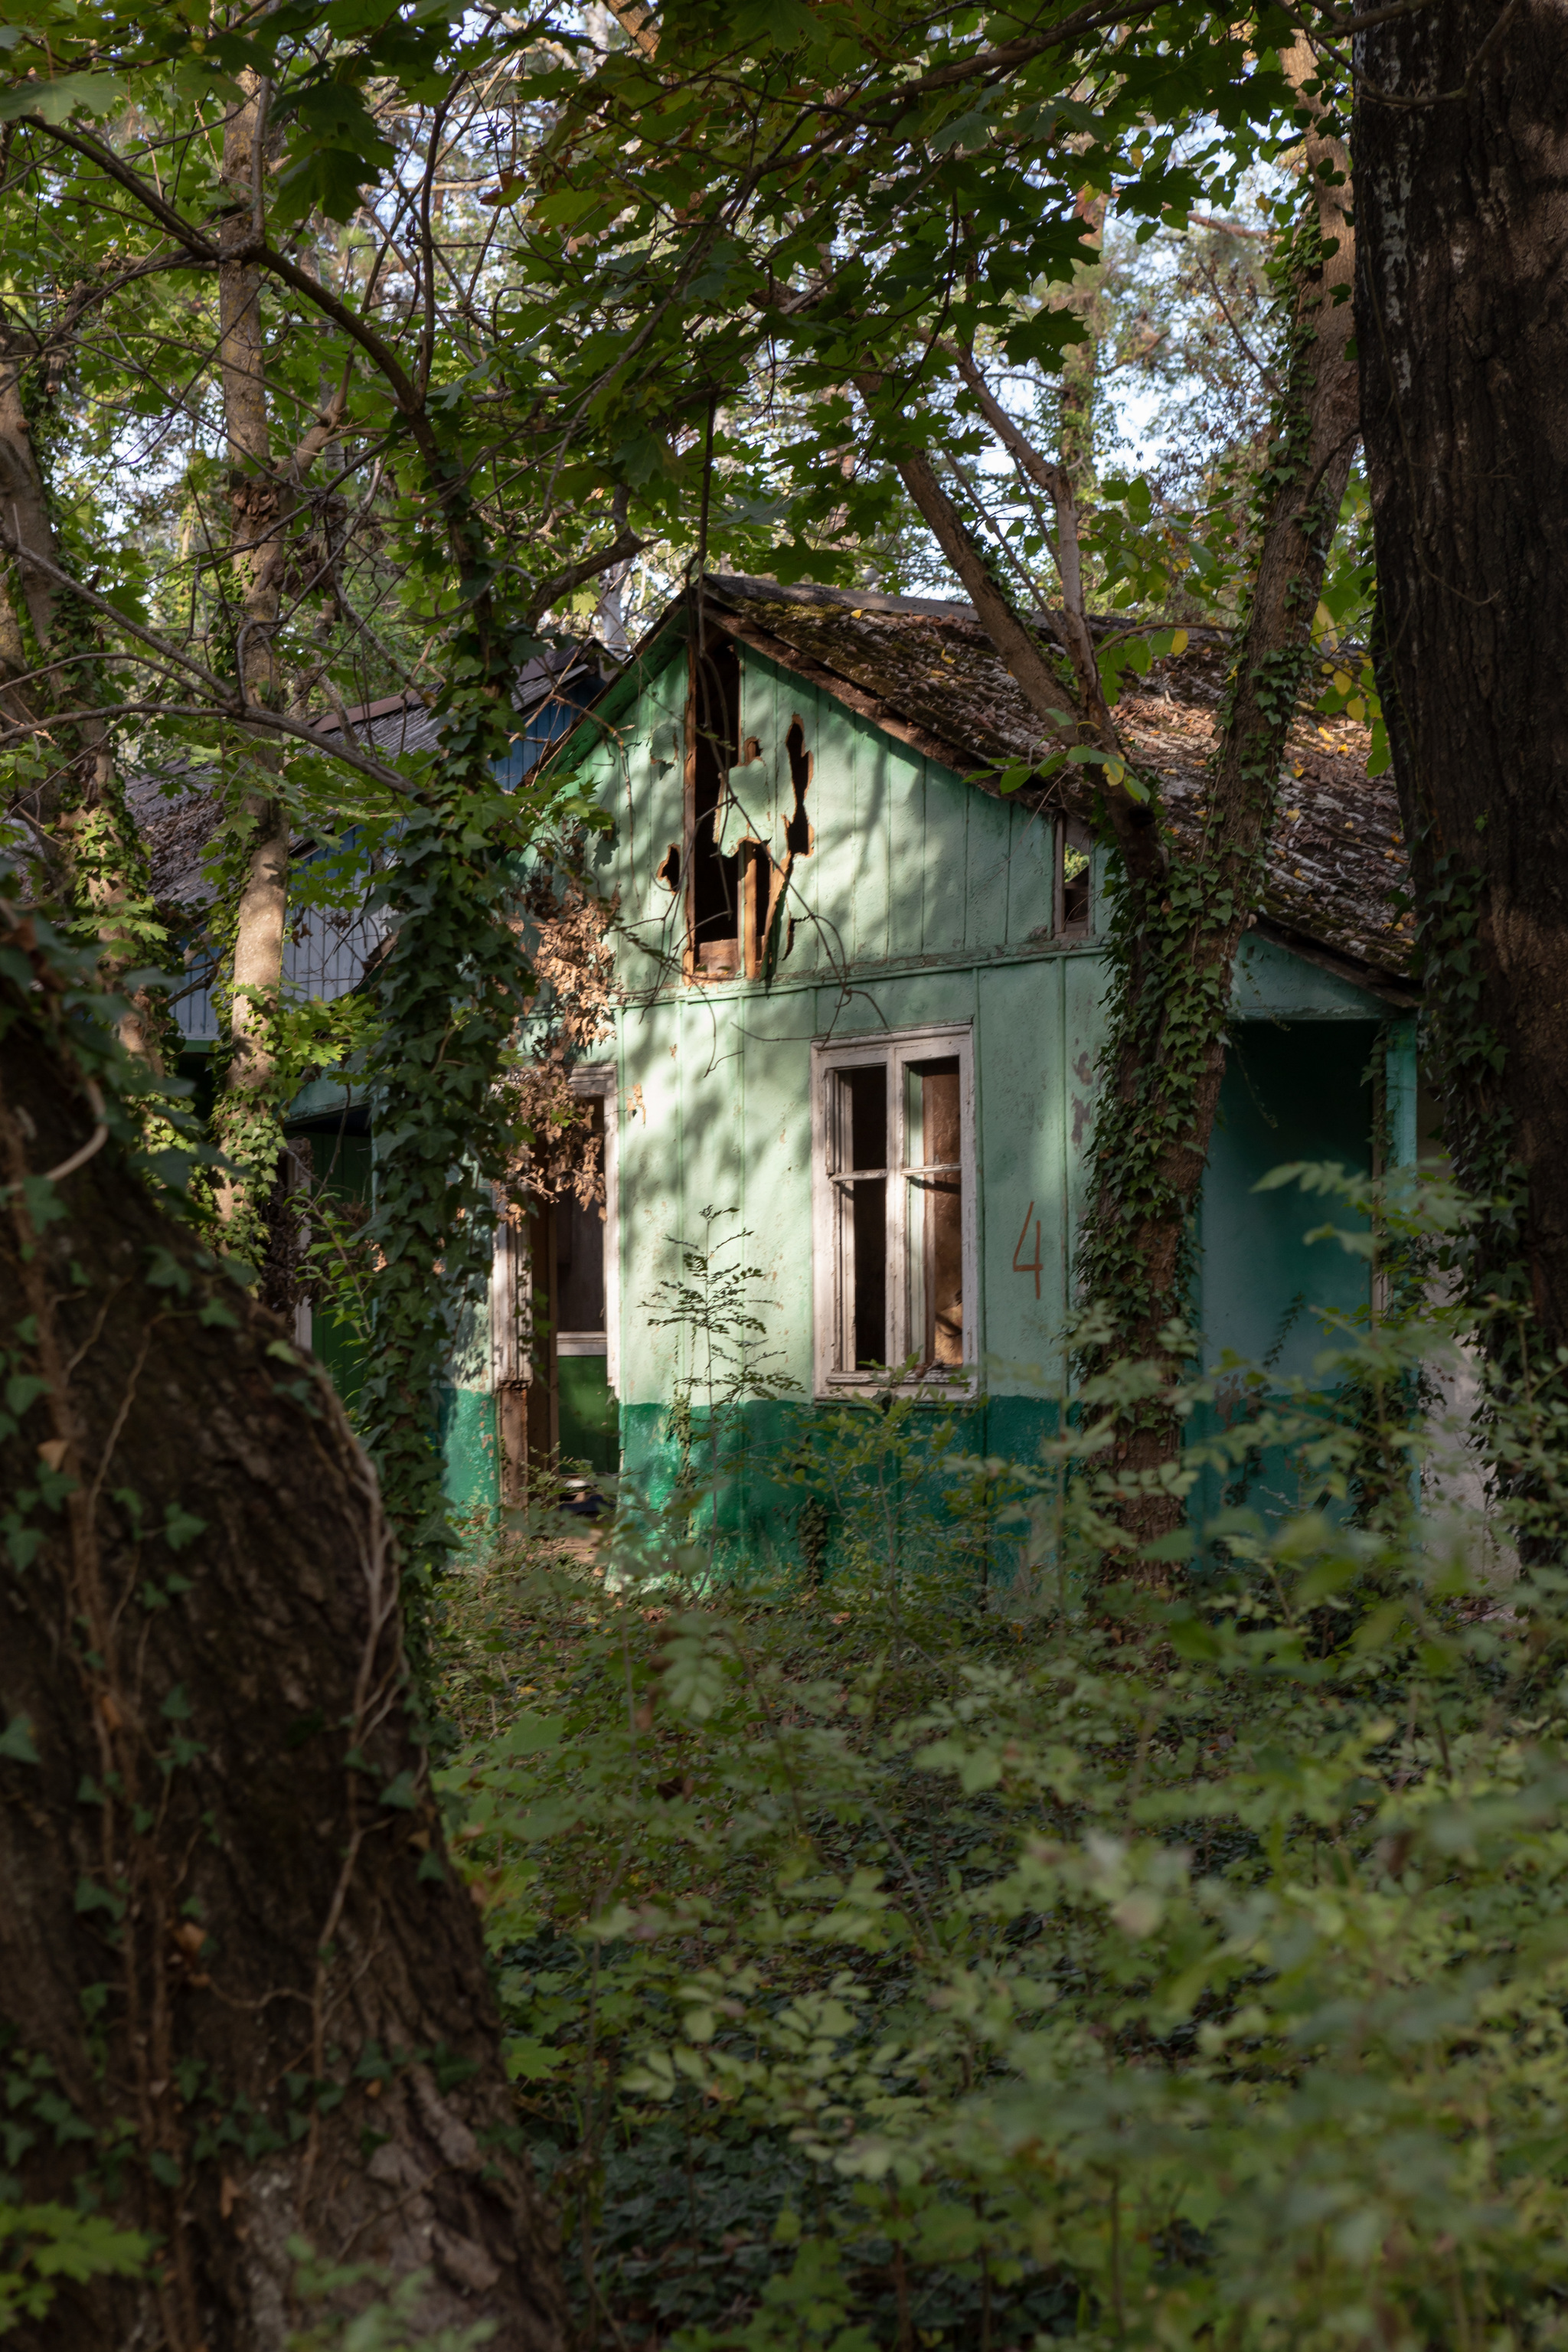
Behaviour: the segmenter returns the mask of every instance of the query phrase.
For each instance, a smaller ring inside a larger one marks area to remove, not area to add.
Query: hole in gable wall
[[[815,756],[806,751],[803,723],[797,714],[793,719],[784,740],[795,804],[784,823],[785,846],[791,857],[811,856],[816,835],[806,814],[805,799],[814,772]]]
[[[1092,929],[1090,829],[1080,816],[1063,816],[1057,827],[1057,867],[1058,930],[1065,938],[1087,938]]]
[[[656,879],[662,883],[673,893],[678,893],[681,884],[681,860],[679,844],[673,843],[668,845],[664,859],[656,871]]]
[[[721,854],[716,835],[725,778],[737,755],[740,709],[740,666],[734,646],[721,637],[691,653],[688,785],[690,830],[686,866],[692,970],[710,978],[730,977],[741,962],[739,856]]]

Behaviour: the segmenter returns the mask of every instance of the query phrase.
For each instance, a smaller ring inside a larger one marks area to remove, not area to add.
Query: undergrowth
[[[1540,1526],[1508,1582],[1462,1515],[1437,1516],[1410,1367],[1441,1345],[1440,1318],[1342,1329],[1315,1392],[1241,1380],[1246,1412],[1187,1449],[1184,1479],[1267,1454],[1294,1465],[1301,1508],[1272,1527],[1233,1507],[1210,1528],[1198,1566],[1163,1592],[1105,1585],[1111,1496],[1095,1448],[1118,1400],[1089,1390],[1057,1455],[1009,1470],[1011,1490],[1052,1497],[1051,1559],[1041,1561],[1039,1509],[1009,1519],[1010,1571],[978,1580],[962,1540],[950,1570],[906,1570],[877,1548],[824,1579],[702,1584],[681,1526],[639,1523],[628,1501],[595,1546],[566,1549],[525,1528],[469,1575],[448,1633],[448,1692],[466,1743],[443,1777],[455,1837],[488,1925],[522,2124],[558,2205],[583,2345],[697,2352],[937,2347],[1544,2347],[1568,2336],[1568,1839],[1563,1579]],[[1366,1502],[1366,1449],[1406,1465]],[[958,1493],[1000,1466],[952,1464]],[[1539,1458],[1560,1457],[1559,1432],[1535,1432]]]

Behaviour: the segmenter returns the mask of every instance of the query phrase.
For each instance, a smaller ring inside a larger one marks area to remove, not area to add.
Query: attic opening
[[[741,667],[736,647],[729,638],[716,637],[701,646],[692,646],[689,679],[687,770],[689,855],[686,864],[690,952],[693,971],[710,977],[731,976],[740,966],[742,886],[738,855],[721,856],[714,832],[728,772],[738,761]]]
[[[806,793],[814,772],[814,755],[806,751],[802,720],[795,715],[784,740],[794,799],[794,807],[784,824],[785,845],[791,857],[810,856],[814,844],[814,833],[806,814]]]
[[[1063,938],[1087,938],[1091,931],[1091,833],[1087,822],[1077,815],[1066,815],[1057,824],[1055,930]]]

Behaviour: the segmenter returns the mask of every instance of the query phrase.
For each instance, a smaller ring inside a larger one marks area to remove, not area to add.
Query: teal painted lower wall
[[[952,1558],[963,1517],[963,1483],[953,1457],[1031,1463],[1056,1426],[1056,1407],[1047,1400],[1007,1394],[954,1410],[921,1406],[886,1421],[876,1406],[747,1402],[729,1413],[716,1447],[700,1413],[685,1450],[668,1407],[636,1403],[622,1408],[622,1507],[672,1516],[671,1535],[701,1547],[712,1541],[720,1564],[753,1572],[817,1570],[896,1557],[901,1569],[942,1568]],[[1024,1531],[995,1530],[994,1508],[986,1513],[990,1538],[978,1556],[995,1571],[1010,1577]]]
[[[441,1391],[437,1439],[444,1460],[444,1490],[449,1505],[459,1518],[494,1525],[500,1508],[500,1464],[495,1397],[489,1392],[457,1387]]]

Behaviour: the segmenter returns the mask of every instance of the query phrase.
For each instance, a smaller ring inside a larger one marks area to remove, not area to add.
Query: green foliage
[[[1254,647],[1247,635],[1253,590],[1243,591],[1231,670],[1216,724],[1216,767],[1234,740],[1238,775],[1214,834],[1190,852],[1166,832],[1164,870],[1139,876],[1113,858],[1108,874],[1109,952],[1113,976],[1103,1066],[1112,1077],[1100,1088],[1090,1155],[1091,1206],[1079,1239],[1079,1275],[1083,1299],[1106,1316],[1112,1351],[1146,1353],[1167,1343],[1180,1349],[1194,1273],[1195,1205],[1223,1067],[1236,949],[1261,902],[1265,859],[1287,740],[1314,661],[1303,598],[1315,616],[1320,596],[1297,577],[1290,588],[1301,624],[1288,643]],[[1315,303],[1323,252],[1315,191],[1310,185],[1292,227],[1268,266],[1284,326],[1279,381],[1267,454],[1252,488],[1255,535],[1286,505],[1300,497],[1310,453]],[[1298,521],[1304,542],[1327,553],[1340,520],[1313,482]],[[1122,503],[1134,514],[1149,506],[1132,484]],[[1105,1341],[1084,1341],[1085,1361],[1100,1362]]]
[[[60,2281],[80,2283],[104,2276],[134,2276],[141,2273],[153,2252],[151,2241],[140,2232],[121,2230],[105,2215],[55,2204],[19,2204],[0,2199],[0,2336],[26,2320],[41,2320],[47,2314]]]
[[[495,2322],[481,2321],[464,2328],[444,2328],[433,2336],[420,2326],[418,2313],[432,2276],[427,2271],[416,2271],[395,2282],[374,2263],[333,2265],[318,2261],[307,2242],[294,2238],[289,2247],[295,2263],[294,2293],[305,2305],[356,2290],[364,2306],[352,2316],[336,2315],[288,2335],[284,2352],[477,2352],[496,2335]]]
[[[766,1326],[754,1308],[754,1288],[764,1270],[732,1257],[752,1236],[745,1230],[715,1239],[714,1223],[735,1213],[705,1208],[702,1236],[671,1241],[679,1256],[680,1275],[661,1281],[647,1306],[649,1327],[674,1328],[683,1334],[684,1367],[674,1386],[668,1412],[681,1459],[678,1490],[667,1508],[668,1519],[704,1543],[710,1578],[717,1564],[720,1536],[720,1499],[728,1454],[744,1422],[741,1408],[750,1400],[787,1397],[795,1391],[795,1381],[774,1368],[779,1351],[763,1345]]]
[[[1146,1369],[1115,1367],[1036,1465],[946,1464],[952,1486],[1007,1469],[1015,1508],[992,1512],[993,1570],[936,1546],[942,1501],[931,1492],[889,1561],[875,1477],[840,1479],[841,1506],[865,1521],[824,1578],[690,1591],[679,1557],[606,1538],[594,1570],[537,1545],[498,1554],[465,1600],[467,1748],[443,1783],[499,1969],[511,2071],[537,2156],[563,2202],[574,2284],[588,2323],[695,2352],[814,2346],[1014,2345],[1037,2332],[1085,2346],[1551,2345],[1561,2338],[1568,1947],[1554,1923],[1568,1898],[1565,1589],[1556,1568],[1500,1582],[1493,1538],[1439,1507],[1434,1470],[1447,1433],[1411,1416],[1413,1366],[1442,1362],[1457,1323],[1425,1306],[1331,1330],[1313,1382],[1230,1365],[1251,1406],[1226,1425],[1209,1381],[1172,1400],[1192,1432],[1179,1475],[1234,1475],[1249,1450],[1295,1464],[1303,1507],[1276,1526],[1232,1507],[1207,1526],[1181,1599],[1102,1588],[1102,1558],[1121,1538],[1105,1438]],[[1442,1187],[1381,1191],[1321,1168],[1280,1172],[1330,1204],[1323,1245],[1363,1249],[1363,1213],[1407,1244],[1458,1233],[1477,1214]],[[1399,1476],[1352,1517],[1371,1400]],[[1550,1445],[1556,1424],[1539,1416],[1514,1442]]]

